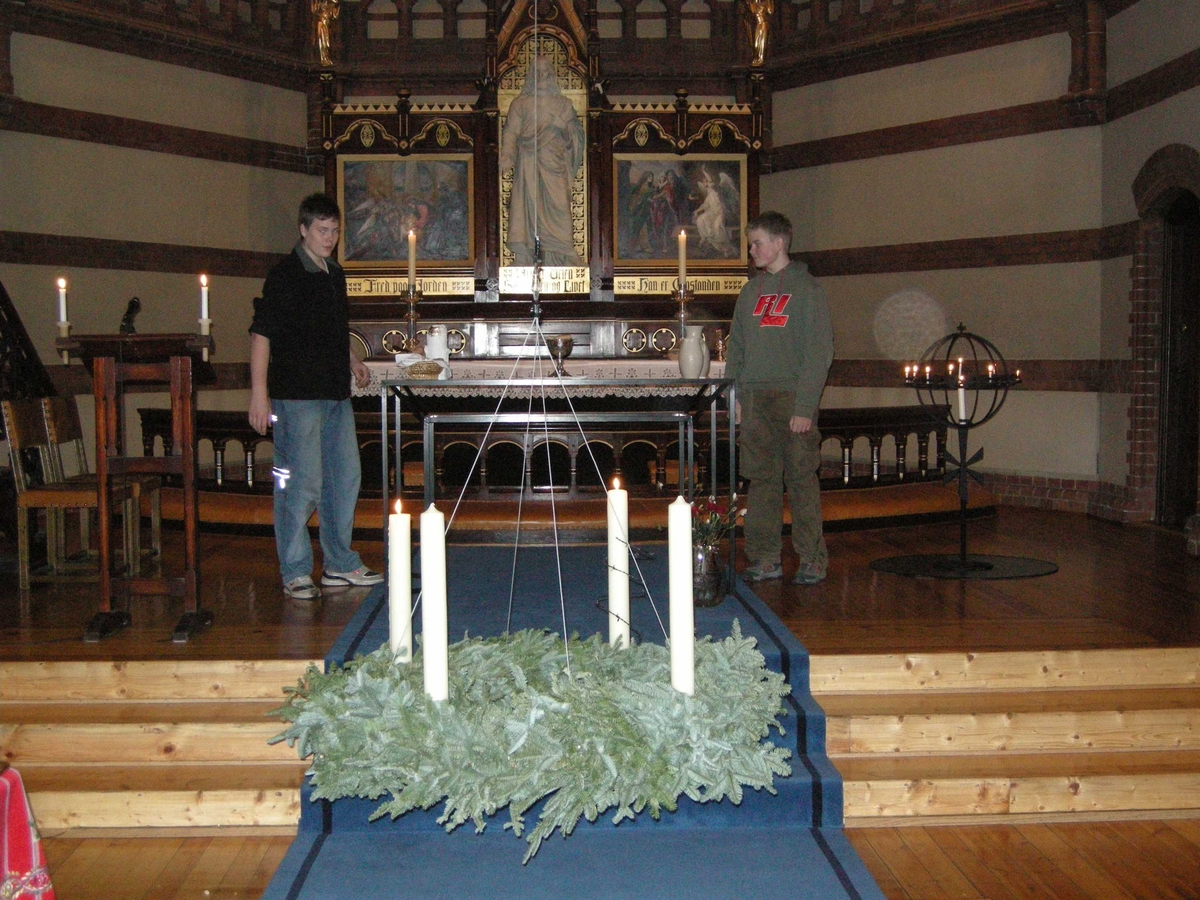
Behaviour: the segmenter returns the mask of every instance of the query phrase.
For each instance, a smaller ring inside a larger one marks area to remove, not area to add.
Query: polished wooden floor
[[[957,552],[957,526],[939,525],[832,534],[828,538],[831,560],[827,582],[815,587],[796,587],[786,581],[757,584],[756,590],[814,654],[960,650],[964,651],[1200,646],[1200,561],[1187,556],[1184,535],[1147,526],[1120,526],[1075,514],[1002,507],[998,515],[969,524],[971,552],[1031,557],[1055,561],[1061,569],[1054,575],[1031,579],[965,581],[909,578],[872,571],[870,561],[894,555]],[[184,647],[170,644],[169,633],[182,608],[167,598],[137,599],[131,609],[134,627],[100,644],[86,645],[79,639],[98,602],[93,584],[41,584],[23,597],[16,589],[15,565],[0,570],[0,659],[307,659],[320,657],[355,610],[366,590],[329,591],[317,604],[286,599],[280,589],[272,539],[204,533],[200,545],[203,605],[214,612],[215,627]],[[382,566],[382,543],[362,540],[358,545],[368,566]],[[166,568],[178,566],[179,533],[166,533]],[[796,565],[785,548],[785,572]]]
[[[1200,819],[1101,823],[849,829],[847,834],[888,900],[1196,900],[1200,895]],[[43,843],[59,900],[258,900],[285,853],[291,838],[254,836],[207,836],[203,837],[48,837]]]
[[[1070,514],[1003,508],[997,517],[970,524],[971,550],[1054,560],[1061,571],[1045,578],[1005,581],[949,581],[901,578],[872,571],[870,561],[892,555],[956,552],[957,530],[945,525],[829,535],[831,563],[828,581],[813,589],[777,582],[758,586],[758,591],[814,654],[948,650],[1125,648],[1200,645],[1200,561],[1187,557],[1184,536],[1150,527],[1122,527]],[[1200,898],[1200,820],[1153,820],[1079,823],[852,828],[847,833],[888,898],[922,900],[945,898],[1061,898],[1065,900]],[[79,638],[97,603],[94,584],[40,585],[21,597],[9,566],[0,575],[0,660],[143,659],[303,659],[319,657],[357,607],[365,591],[330,592],[317,604],[287,600],[279,588],[271,539],[208,534],[201,536],[203,604],[215,613],[215,627],[185,647],[171,644],[169,632],[180,611],[177,600],[139,600],[132,608],[134,627],[99,645],[86,645]],[[152,837],[128,833],[47,835],[46,850],[60,899],[258,898],[286,849],[289,837],[224,831],[218,834]],[[365,541],[360,547],[369,566],[381,565],[382,543]],[[179,535],[167,534],[167,567],[177,564]],[[785,556],[786,572],[796,563]]]

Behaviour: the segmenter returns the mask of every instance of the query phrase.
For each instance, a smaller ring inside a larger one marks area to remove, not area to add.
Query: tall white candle
[[[957,392],[958,396],[959,418],[959,422],[964,423],[968,421],[967,415],[966,398],[966,391],[964,383],[960,377]]]
[[[693,588],[692,537],[692,506],[680,495],[668,508],[669,620],[671,679],[674,689],[690,696],[694,694],[694,656],[695,652]]]
[[[686,278],[686,269],[687,253],[686,249],[687,239],[686,231],[681,229],[678,238],[678,276],[680,289],[683,289]]]
[[[397,500],[394,513],[389,515],[388,532],[389,643],[392,653],[407,662],[412,660],[411,593],[411,515],[401,512],[401,502]]]
[[[408,272],[407,277],[410,290],[415,287],[416,259],[416,238],[414,230],[408,231]]]
[[[619,487],[619,481],[614,478],[614,488],[608,492],[607,515],[608,559],[608,611],[610,644],[627,648],[630,640],[629,548],[628,543],[628,493]]]
[[[207,276],[203,274],[199,276],[200,284],[200,319],[205,320],[209,319],[209,289]]]
[[[57,283],[58,313],[58,322],[64,322],[68,321],[67,308],[67,280],[64,278],[58,278]]]
[[[420,515],[420,543],[422,587],[421,598],[423,641],[423,677],[426,694],[435,702],[448,699],[448,613],[444,515],[432,504]]]

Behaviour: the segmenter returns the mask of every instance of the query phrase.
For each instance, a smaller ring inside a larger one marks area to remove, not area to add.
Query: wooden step
[[[813,695],[827,712],[826,748],[843,777],[846,824],[1023,820],[1190,811],[1200,807],[1200,648],[1074,651],[899,654],[813,657],[812,664]]]
[[[43,830],[75,828],[192,827],[220,826],[295,827],[299,818],[300,788],[307,765],[293,754],[289,760],[269,763],[190,764],[162,763],[89,765],[39,763],[22,765],[21,774],[39,825]]]
[[[295,751],[284,743],[269,745],[266,741],[283,730],[281,723],[270,719],[259,723],[151,723],[129,724],[108,723],[15,725],[3,738],[2,755],[13,767],[22,768],[26,762],[47,763],[98,764],[104,763],[197,762],[225,763],[282,761],[295,758]]]
[[[1063,689],[1015,691],[1010,690],[873,693],[826,693],[819,696],[818,702],[829,717],[942,714],[969,715],[996,713],[1127,711],[1155,709],[1183,709],[1200,708],[1200,687],[1179,687],[1129,688],[1079,690]]]
[[[1002,751],[1131,750],[1200,750],[1200,709],[1175,709],[1068,711],[967,714],[880,715],[828,718],[826,747],[830,755],[882,753],[986,753]]]
[[[267,660],[197,661],[130,661],[0,662],[0,703],[123,700],[171,701],[184,700],[281,700],[284,686],[294,686],[310,665],[321,666],[321,660]]]
[[[217,790],[203,791],[178,791],[30,792],[29,801],[40,829],[44,831],[77,828],[153,828],[254,826],[259,827],[295,827],[299,821],[300,793],[298,789]]]
[[[834,761],[843,777],[845,819],[865,821],[878,818],[909,817],[927,822],[938,818],[1020,816],[1028,818],[1157,810],[1189,810],[1200,806],[1200,752],[1142,752],[1115,753],[1001,754],[970,757],[959,755],[842,758]]]
[[[1056,753],[948,754],[909,754],[842,756],[833,761],[845,779],[859,781],[885,780],[890,781],[921,779],[933,771],[948,778],[1014,778],[1048,774],[1081,775],[1109,774],[1117,770],[1130,774],[1143,773],[1163,774],[1168,773],[1200,772],[1200,751],[1159,750],[1124,752],[1102,751],[1077,751]]]
[[[269,712],[282,706],[285,698],[281,690],[277,699],[265,700],[226,700],[222,701],[188,700],[167,702],[149,701],[128,701],[0,702],[0,722],[19,723],[23,725],[108,723],[112,724],[236,722],[280,721],[267,716]]]
[[[958,515],[959,503],[956,491],[937,482],[915,482],[905,484],[821,491],[822,517],[832,531],[856,527],[878,527],[880,523],[940,520]],[[273,521],[271,492],[265,493],[203,490],[198,492],[198,510],[201,524],[253,526],[269,529]],[[517,504],[516,499],[467,500],[461,505],[461,518],[457,527],[470,531],[512,530]],[[568,530],[605,531],[605,499],[587,497],[566,502],[560,498],[555,505]],[[672,486],[655,496],[630,498],[630,525],[636,529],[666,529],[666,507],[675,496],[676,488]],[[377,497],[360,497],[356,509],[354,528],[381,531],[383,527],[382,501]],[[550,527],[549,493],[521,504],[525,527],[535,530]],[[175,522],[182,521],[182,495],[178,488],[163,488],[161,502],[163,519]],[[971,484],[968,505],[976,513],[994,512],[996,499],[988,490]],[[458,495],[448,493],[438,499],[439,506],[453,507]],[[784,522],[790,525],[790,511],[784,506]],[[144,500],[143,515],[149,515],[149,508]],[[410,489],[420,482],[407,481]]]
[[[1177,687],[1200,685],[1200,647],[1057,651],[991,651],[985,652],[825,655],[815,655],[810,658],[810,691],[819,698],[828,693],[1021,690]]]
[[[55,792],[148,792],[168,790],[199,792],[222,790],[250,791],[259,790],[292,790],[300,787],[309,762],[299,760],[293,752],[291,759],[282,761],[234,763],[220,765],[188,763],[126,763],[104,765],[28,763],[19,769],[26,788],[30,793]]]

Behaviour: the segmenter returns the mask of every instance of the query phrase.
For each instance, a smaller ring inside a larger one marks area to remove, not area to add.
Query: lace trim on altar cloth
[[[696,385],[680,379],[678,385],[657,383],[652,385],[640,384],[642,380],[679,378],[678,363],[672,360],[647,360],[632,362],[608,360],[567,359],[565,367],[571,375],[585,378],[629,380],[627,385],[583,385],[571,377],[564,378],[561,385],[554,378],[552,364],[543,360],[540,375],[548,380],[544,386],[511,386],[505,391],[507,377],[528,378],[535,376],[532,363],[523,363],[514,369],[512,360],[451,360],[451,379],[432,382],[428,389],[416,385],[410,389],[418,396],[433,395],[444,397],[498,397],[502,394],[515,399],[526,399],[532,394],[536,397],[561,398],[567,392],[572,397],[603,397],[640,398],[656,396],[689,396],[696,393]],[[371,377],[367,387],[352,389],[355,396],[378,396],[384,382],[408,378],[405,368],[388,363],[367,362]],[[454,379],[484,379],[495,379],[495,386],[453,386]],[[710,378],[723,378],[724,363],[713,360],[709,373]]]

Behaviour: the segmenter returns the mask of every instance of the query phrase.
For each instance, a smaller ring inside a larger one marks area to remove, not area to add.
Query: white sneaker
[[[291,598],[303,600],[315,600],[321,597],[321,591],[313,582],[311,577],[306,575],[285,583],[284,588],[284,593]]]
[[[384,576],[371,570],[363,565],[351,572],[324,572],[321,579],[321,584],[328,586],[367,586],[379,584],[384,581]]]

